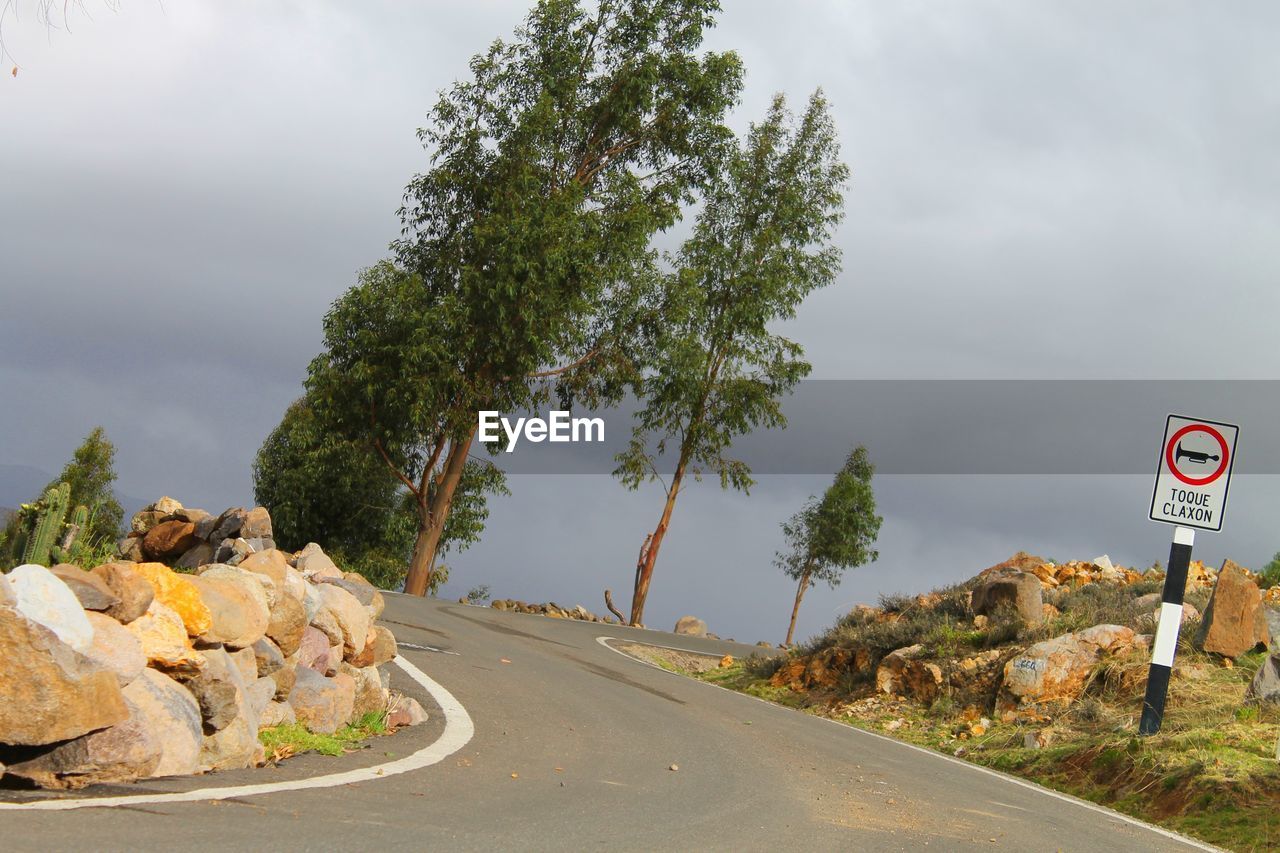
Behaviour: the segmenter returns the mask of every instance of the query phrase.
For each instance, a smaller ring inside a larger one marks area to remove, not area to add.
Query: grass
[[[368,712],[352,723],[345,725],[332,734],[319,734],[310,732],[300,723],[286,724],[259,730],[259,738],[271,760],[276,761],[307,752],[315,752],[330,756],[340,756],[354,750],[358,745],[372,737],[388,734],[385,711]]]

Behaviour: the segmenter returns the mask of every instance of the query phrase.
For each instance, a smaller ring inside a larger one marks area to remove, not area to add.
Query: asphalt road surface
[[[428,724],[372,741],[370,749],[338,759],[305,755],[269,768],[98,789],[66,795],[0,791],[0,798],[24,808],[0,808],[0,849],[7,851],[176,849],[183,850],[793,850],[1190,850],[1200,846],[1109,812],[961,762],[687,679],[621,655],[598,639],[611,637],[714,653],[744,655],[753,647],[390,595],[384,618],[402,644],[401,655],[438,683],[435,694],[396,670],[392,685],[421,698],[433,717]],[[288,789],[310,778],[349,771],[358,778],[310,789]],[[211,787],[219,798],[175,803],[165,797],[205,797]],[[434,764],[399,773],[429,753]],[[267,786],[269,793],[244,792],[242,785]]]

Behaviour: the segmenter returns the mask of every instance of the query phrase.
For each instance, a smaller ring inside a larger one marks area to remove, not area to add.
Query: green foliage
[[[282,757],[309,752],[315,752],[330,756],[340,756],[357,748],[360,743],[374,736],[387,734],[386,713],[381,711],[367,713],[351,723],[343,726],[331,735],[312,733],[301,723],[284,724],[279,726],[264,728],[259,731],[259,740],[266,749],[268,757],[275,755]]]
[[[103,428],[99,426],[92,429],[50,486],[66,482],[70,488],[70,504],[86,506],[90,516],[86,527],[80,532],[88,539],[96,540],[103,539],[114,540],[120,535],[123,519],[123,510],[116,498],[113,490],[116,474],[114,469],[115,447],[107,438]]]
[[[830,238],[843,213],[842,188],[849,171],[839,159],[838,143],[826,100],[816,92],[798,122],[778,95],[762,123],[753,124],[744,141],[721,150],[692,234],[676,254],[649,311],[644,352],[652,362],[635,386],[642,405],[628,450],[619,455],[615,475],[631,489],[659,476],[656,461],[673,441],[677,444],[677,477],[686,468],[699,479],[704,471],[718,476],[722,487],[748,490],[753,482],[746,464],[727,455],[733,439],[756,428],[785,426],[779,399],[810,371],[799,344],[771,331],[769,325],[792,317],[807,294],[832,282],[840,267],[840,254]]]
[[[1270,561],[1260,572],[1259,587],[1265,589],[1275,586],[1280,586],[1280,552],[1277,552]]]
[[[22,562],[48,566],[57,537],[63,526],[70,497],[70,485],[64,482],[47,490],[42,500],[33,506],[23,505],[22,510],[33,516],[31,531],[22,555]]]
[[[737,98],[742,70],[736,55],[697,52],[718,5],[712,0],[607,0],[589,5],[574,0],[542,0],[510,41],[498,41],[470,62],[470,75],[443,91],[419,137],[431,153],[431,169],[410,180],[401,210],[402,238],[394,244],[395,260],[371,267],[325,317],[325,351],[309,368],[307,388],[324,424],[339,437],[372,445],[417,501],[424,530],[437,531],[458,504],[452,501],[456,476],[471,447],[478,410],[521,411],[552,392],[540,379],[553,374],[578,383],[616,367],[629,348],[629,307],[654,280],[650,237],[673,224],[707,170],[707,157],[729,136],[721,117]]]
[[[840,581],[844,571],[877,560],[878,552],[872,548],[883,519],[875,513],[876,505],[871,483],[874,472],[865,447],[859,445],[849,455],[822,498],[811,497],[800,511],[782,526],[789,548],[777,554],[775,564],[796,581],[806,578],[811,587],[821,579],[834,588]]]
[[[490,596],[490,589],[489,585],[480,585],[471,589],[466,595],[467,601],[472,604],[481,604],[489,600]]]

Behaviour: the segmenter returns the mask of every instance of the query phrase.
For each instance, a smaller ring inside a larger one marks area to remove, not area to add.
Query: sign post
[[[1161,598],[1161,605],[1139,729],[1141,735],[1155,734],[1161,727],[1168,687],[1180,629],[1185,588],[1196,529],[1221,531],[1239,429],[1236,425],[1169,414],[1162,444],[1149,516],[1152,520],[1175,525],[1169,560]]]

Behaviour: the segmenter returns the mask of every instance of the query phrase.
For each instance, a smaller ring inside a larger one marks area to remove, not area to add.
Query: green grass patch
[[[387,734],[386,712],[370,712],[331,734],[310,733],[300,722],[261,729],[259,733],[259,739],[270,757],[283,758],[306,752],[316,752],[324,755],[339,756],[348,753],[369,738]]]

